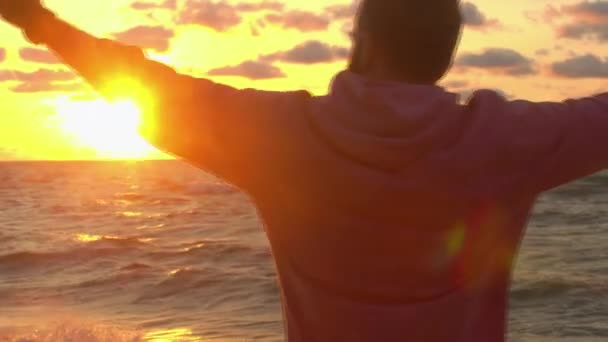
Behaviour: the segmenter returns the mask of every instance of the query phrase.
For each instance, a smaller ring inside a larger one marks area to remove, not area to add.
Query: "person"
[[[88,35],[56,17],[37,0],[0,0],[0,13],[6,21],[22,29],[31,42],[47,46],[107,98],[130,93],[114,94],[106,87],[109,81],[126,74],[144,87],[154,101],[145,118],[155,128],[144,133],[153,144],[239,187],[251,197],[264,223],[280,281],[286,334],[289,341],[468,341],[505,341],[506,317],[513,262],[531,209],[539,193],[608,168],[608,94],[555,103],[512,102],[489,90],[476,91],[465,104],[436,84],[450,68],[463,24],[457,0],[363,0],[357,16],[352,55],[348,69],[337,74],[326,96],[312,96],[307,91],[273,92],[234,88],[176,73],[171,68],[147,59],[139,49]]]

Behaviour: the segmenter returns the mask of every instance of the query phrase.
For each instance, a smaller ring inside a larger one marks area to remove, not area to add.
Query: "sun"
[[[102,99],[87,101],[78,101],[65,99],[56,103],[56,111],[59,128],[70,137],[77,146],[94,150],[95,158],[112,159],[144,159],[152,155],[156,150],[138,134],[142,119],[141,110],[135,102],[130,100],[120,100],[113,102],[108,102]]]

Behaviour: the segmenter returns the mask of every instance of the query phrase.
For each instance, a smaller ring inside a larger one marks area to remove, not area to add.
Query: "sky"
[[[94,35],[142,47],[150,58],[170,65],[179,72],[242,88],[277,90],[305,89],[317,95],[325,94],[333,76],[346,67],[350,49],[350,33],[355,6],[352,1],[337,0],[92,0],[46,0],[45,4],[61,18]],[[510,99],[524,99],[534,101],[556,101],[603,92],[608,78],[608,1],[554,0],[472,0],[461,2],[465,28],[452,70],[441,82],[441,86],[466,98],[476,89],[494,89]],[[32,160],[162,158],[166,156],[149,146],[136,135],[137,108],[129,103],[108,104],[99,98],[74,74],[45,49],[29,44],[17,29],[0,22],[0,156],[0,160]]]

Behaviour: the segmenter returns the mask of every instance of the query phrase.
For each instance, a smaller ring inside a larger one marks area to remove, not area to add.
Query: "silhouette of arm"
[[[506,103],[505,108],[494,123],[502,136],[506,156],[515,160],[520,166],[523,188],[533,192],[541,192],[598,172],[608,168],[608,94],[603,94],[592,97],[556,102],[533,103],[526,101],[514,101]]]
[[[267,92],[248,89],[242,90],[179,74],[167,66],[147,59],[140,49],[104,39],[98,39],[58,19],[50,18],[39,24],[40,33],[35,39],[44,44],[81,75],[98,91],[107,98],[138,97],[143,93],[149,95],[141,101],[145,104],[143,135],[153,144],[162,150],[186,160],[221,177],[242,188],[248,188],[269,172],[268,168],[276,162],[281,139],[288,139],[286,132],[289,119],[284,113],[292,114],[295,106],[303,105],[310,96],[307,92]],[[112,81],[125,76],[134,81],[135,86],[125,89],[112,87]]]
[[[128,77],[139,83],[148,87],[158,95],[162,91],[172,89],[159,83],[163,80],[168,80],[178,76],[173,70],[166,66],[146,59],[142,51],[138,47],[124,45],[107,39],[98,39],[80,30],[61,20],[49,17],[39,23],[37,39],[60,57],[63,62],[70,66],[76,71],[94,88],[108,98],[123,97],[131,94],[113,94],[112,89],[112,82],[118,77]]]

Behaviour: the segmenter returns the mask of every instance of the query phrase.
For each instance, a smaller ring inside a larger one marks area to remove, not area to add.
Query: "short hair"
[[[455,49],[458,43],[462,26],[462,18],[459,6],[459,0],[363,0],[360,6],[357,21],[357,27],[360,32],[365,32],[371,36],[377,47],[383,50],[390,68],[394,69],[396,73],[412,82],[433,84],[440,80],[451,66]]]

